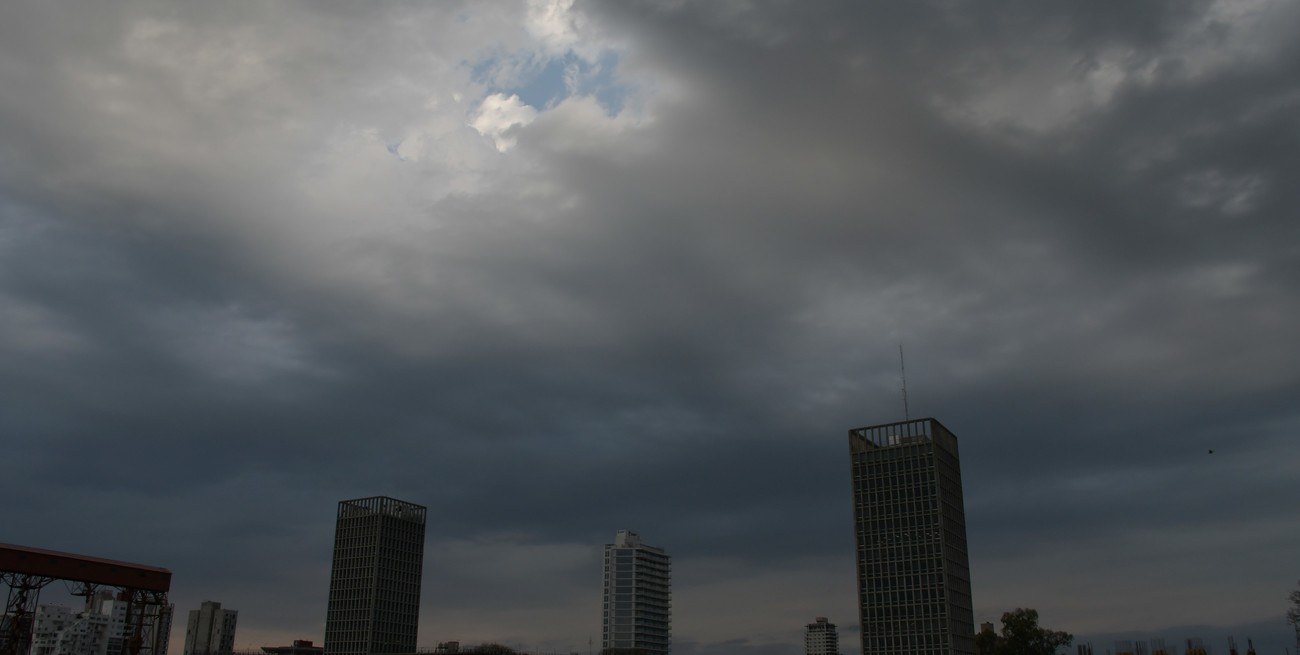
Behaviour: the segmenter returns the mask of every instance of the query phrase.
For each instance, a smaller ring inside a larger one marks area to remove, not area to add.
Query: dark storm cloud
[[[845,430],[900,417],[896,344],[906,344],[913,415],[934,414],[961,437],[978,612],[991,618],[1015,605],[1039,606],[1055,627],[1104,633],[1120,613],[1106,594],[1064,600],[1050,585],[1114,568],[1161,582],[1222,560],[1219,540],[1177,550],[1180,538],[1232,531],[1261,550],[1255,562],[1223,563],[1241,582],[1229,590],[1218,577],[1151,620],[1153,629],[1203,616],[1196,599],[1233,597],[1243,609],[1223,621],[1248,623],[1272,605],[1240,599],[1262,587],[1296,533],[1267,527],[1270,519],[1294,525],[1295,476],[1277,463],[1295,455],[1297,236],[1297,46],[1284,36],[1297,11],[1204,2],[1056,4],[1013,2],[870,6],[786,3],[578,4],[589,29],[615,46],[631,93],[650,88],[645,120],[608,116],[571,98],[510,131],[518,146],[503,155],[466,124],[484,90],[470,79],[476,59],[533,47],[519,7],[357,10],[306,5],[189,10],[134,4],[90,17],[57,5],[5,8],[0,113],[0,343],[6,490],[41,489],[4,517],[28,528],[6,540],[164,564],[177,571],[179,609],[218,598],[261,634],[319,638],[335,501],[382,492],[431,506],[426,605],[438,638],[533,638],[563,649],[594,629],[598,545],[629,526],[678,557],[678,611],[725,599],[782,630],[675,617],[679,651],[791,653],[801,625],[821,613],[854,630]]]

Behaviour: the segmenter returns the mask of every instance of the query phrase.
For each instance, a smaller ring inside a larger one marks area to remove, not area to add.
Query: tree
[[[1003,639],[997,633],[993,631],[991,623],[986,623],[981,631],[976,634],[975,639],[977,651],[978,655],[997,655],[999,646],[999,642]]]
[[[980,655],[1055,655],[1057,651],[1070,645],[1074,637],[1069,633],[1044,629],[1038,625],[1038,612],[1033,609],[1018,608],[1003,614],[1001,618],[1002,626],[1001,635],[990,630],[982,631],[976,635],[976,645]]]
[[[1290,593],[1289,600],[1291,605],[1286,614],[1288,622],[1294,625],[1300,630],[1300,587]]]
[[[1289,594],[1289,598],[1290,606],[1286,614],[1287,621],[1292,624],[1296,632],[1297,655],[1300,655],[1300,587]]]

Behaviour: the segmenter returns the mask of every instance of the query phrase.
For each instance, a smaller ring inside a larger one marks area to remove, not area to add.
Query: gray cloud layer
[[[1012,1],[872,7],[832,3],[560,3],[553,14],[513,3],[209,5],[28,3],[0,10],[0,374],[3,491],[6,540],[170,566],[181,610],[210,597],[241,610],[241,643],[321,637],[334,502],[379,492],[430,505],[423,642],[490,639],[578,651],[598,628],[598,546],[627,526],[676,555],[674,636],[682,653],[795,653],[802,623],[826,614],[852,634],[853,600],[845,429],[900,417],[896,344],[906,345],[913,414],[935,414],[961,437],[978,618],[990,620],[1013,606],[1037,606],[1047,624],[1084,635],[1279,621],[1300,538],[1294,504],[1300,319],[1300,197],[1289,180],[1299,158],[1297,8],[1282,2],[1033,3]],[[500,131],[515,143],[504,152],[472,126],[482,101],[565,57],[609,63],[620,112],[576,94]]]

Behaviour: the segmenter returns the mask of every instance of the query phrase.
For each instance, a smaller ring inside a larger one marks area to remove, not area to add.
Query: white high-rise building
[[[662,548],[642,544],[637,533],[629,530],[618,530],[614,543],[604,546],[604,595],[602,629],[602,648],[609,651],[632,653],[639,655],[665,655],[671,651],[671,559]]]
[[[234,649],[235,634],[238,612],[235,610],[222,610],[220,602],[204,601],[200,608],[189,612],[184,645],[184,655],[229,655]]]
[[[835,624],[830,623],[826,617],[816,617],[815,622],[807,624],[805,634],[805,655],[839,655],[838,636]]]

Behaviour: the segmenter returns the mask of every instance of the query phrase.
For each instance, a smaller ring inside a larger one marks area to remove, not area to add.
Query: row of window
[[[406,639],[414,639],[417,634],[415,623],[408,625],[389,623],[375,623],[352,621],[346,621],[327,624],[326,641],[345,640],[355,641],[367,634],[373,635],[377,639],[392,641]]]
[[[416,584],[392,584],[377,586],[370,584],[337,584],[331,586],[329,596],[330,600],[351,600],[358,599],[383,601],[384,600],[401,601],[419,597],[420,587]]]
[[[879,491],[887,489],[895,489],[905,491],[912,495],[933,494],[937,488],[936,481],[933,473],[911,473],[907,474],[895,474],[879,476],[869,475],[865,477],[858,477],[854,480],[858,483],[858,489]]]
[[[423,542],[424,526],[407,522],[390,522],[379,523],[372,521],[337,526],[334,543],[338,544],[353,541],[358,541],[362,544],[386,544],[395,545],[399,543],[408,545],[412,544],[422,546]]]
[[[910,602],[905,601],[896,603],[884,602],[867,605],[861,609],[863,615],[864,627],[868,625],[879,625],[887,623],[903,621],[908,622],[917,621],[928,618],[935,619],[941,619],[948,616],[947,604],[941,599],[926,603]]]

